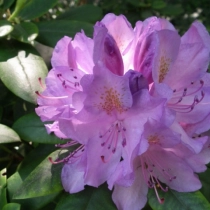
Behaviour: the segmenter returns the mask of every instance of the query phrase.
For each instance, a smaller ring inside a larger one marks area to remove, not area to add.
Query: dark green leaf
[[[49,21],[37,23],[38,28],[39,30],[39,34],[37,39],[39,42],[49,46],[54,47],[58,41],[60,39],[64,36],[67,36],[74,37],[77,32],[81,32],[82,28],[84,30],[87,36],[92,36],[93,29],[93,25],[89,23],[82,22],[76,21],[60,20],[56,20],[54,21]]]
[[[167,191],[169,192],[164,193],[164,192],[159,190],[159,192],[158,192],[160,197],[164,198],[164,203],[162,204],[159,203],[157,198],[153,189],[150,189],[148,195],[148,200],[151,207],[155,210],[173,210],[177,209],[184,210],[196,210],[200,209],[204,210],[208,210],[210,209],[210,205],[209,203],[200,191],[193,192],[189,193],[183,193],[172,190]]]
[[[0,40],[0,47],[1,45],[0,52],[0,62],[6,61],[11,58],[14,58],[18,53],[19,52],[24,50],[27,54],[31,53],[37,55],[39,55],[37,51],[31,45],[23,43],[21,43],[15,40],[10,40],[4,41],[6,40]]]
[[[57,205],[56,210],[62,210],[66,209],[77,210],[99,210],[97,209],[104,210],[115,210],[117,209],[114,204],[112,200],[111,195],[112,192],[108,189],[107,185],[104,184],[98,188],[88,187],[83,191],[75,194],[70,194],[66,193]]]
[[[2,106],[0,106],[0,121],[1,121],[3,110]]]
[[[8,191],[10,200],[11,200],[14,194],[20,186],[22,183],[35,168],[50,154],[54,151],[55,151],[55,146],[53,145],[47,145],[43,144],[38,146],[27,155],[20,165],[17,172],[10,176],[8,180],[7,179]]]
[[[200,179],[202,183],[202,187],[201,190],[200,190],[210,203],[210,178],[209,180],[210,174],[210,170],[208,167],[207,169],[204,173],[200,173],[199,176]]]
[[[17,133],[12,129],[7,126],[6,126],[2,124],[0,124],[0,133],[1,137],[0,139],[0,143],[9,143],[16,142],[20,141],[20,139]]]
[[[0,205],[0,210],[2,210],[4,205],[6,205],[7,201],[6,196],[6,187],[5,189],[6,185],[6,169],[4,169],[0,171],[0,202],[1,200]]]
[[[131,4],[136,7],[138,7],[140,2],[139,0],[126,0],[127,2],[127,3]]]
[[[151,10],[146,9],[145,8],[141,14],[142,18],[145,19],[151,16],[152,16],[152,14]]]
[[[45,78],[47,73],[47,68],[42,58],[36,55],[32,54],[31,53],[27,55],[27,51],[21,50],[16,57],[10,59],[5,62],[1,62],[0,65],[0,77],[5,86],[16,95],[23,99],[32,103],[36,103],[36,100],[37,96],[35,92],[41,90],[41,87],[38,78]]]
[[[20,203],[23,209],[37,210],[43,207],[49,203],[50,202],[52,202],[59,193],[59,192],[54,193],[46,196],[44,196],[33,198],[18,200],[19,199],[14,199],[12,200],[13,195],[14,195],[23,182],[34,169],[51,153],[56,149],[53,145],[46,145],[42,144],[37,147],[28,154],[23,161],[20,166],[17,172],[11,176],[8,180],[8,190],[10,201]]]
[[[160,0],[155,0],[157,1],[152,1],[152,8],[155,9],[164,9],[162,8],[166,7],[166,3],[164,1]]]
[[[26,20],[28,20],[36,18],[41,16],[45,13],[51,8],[55,6],[58,1],[59,0],[31,0],[27,2],[27,3],[22,9],[19,14],[20,18]]]
[[[30,22],[22,22],[22,23],[15,25],[14,28],[13,32],[11,33],[12,37],[22,42],[30,43],[32,41],[37,37],[38,33],[38,29],[36,25]]]
[[[8,9],[15,1],[16,0],[4,0],[3,5],[4,6],[2,6],[4,10]]]
[[[13,199],[22,199],[31,198],[49,195],[52,194],[59,192],[63,189],[61,183],[60,173],[61,173],[62,164],[52,165],[52,164],[47,157],[46,159],[39,164],[30,174],[23,182],[19,188],[16,192],[13,197]],[[57,159],[60,154],[67,151],[62,150],[58,150],[48,155],[53,159]]]
[[[94,23],[102,18],[102,9],[98,7],[91,5],[82,5],[84,6],[74,7],[76,8],[71,8],[64,13],[59,16],[58,15],[58,19],[74,20],[87,22]]]
[[[166,7],[165,6],[162,10],[161,8],[161,13],[164,15],[174,16],[182,14],[184,11],[182,7],[182,5],[178,4],[177,5],[171,4],[167,4]]]
[[[44,125],[44,124],[37,115],[33,113],[34,114],[29,114],[24,116],[19,119],[14,123],[13,128],[19,135],[20,137],[26,141],[30,141],[39,143],[43,143],[52,144],[61,143],[61,140],[54,135],[52,134],[48,134]]]
[[[59,193],[60,192],[56,192],[46,196],[43,196],[34,198],[22,199],[21,200],[9,198],[13,201],[11,202],[15,202],[20,203],[23,209],[37,210],[41,208],[47,204],[55,199]],[[9,194],[11,197],[17,191],[22,184],[23,183],[23,179],[26,174],[20,175],[23,173],[19,172],[17,172],[11,176],[8,180],[8,184]],[[32,166],[33,164],[32,160],[31,160]],[[37,158],[39,157],[35,157],[33,158]]]
[[[8,35],[13,29],[13,27],[10,22],[9,22],[5,20],[0,20],[0,37],[2,37]]]
[[[10,203],[6,204],[3,208],[3,210],[20,210],[20,206],[21,208],[20,204],[14,203]]]

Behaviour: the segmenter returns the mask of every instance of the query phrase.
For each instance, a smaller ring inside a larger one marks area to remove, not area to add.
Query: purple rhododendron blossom
[[[45,126],[48,133],[52,132],[61,139],[72,139],[56,147],[65,148],[77,146],[75,150],[62,160],[49,160],[53,163],[64,163],[61,175],[62,183],[65,190],[70,193],[75,193],[84,189],[85,185],[97,187],[107,181],[109,189],[113,189],[113,200],[119,210],[142,209],[146,203],[148,188],[152,188],[155,192],[159,202],[163,203],[164,199],[159,196],[159,190],[167,192],[168,188],[181,192],[192,192],[201,188],[201,183],[195,173],[206,171],[206,164],[210,162],[210,138],[204,134],[210,129],[210,76],[207,70],[210,59],[210,37],[204,26],[199,22],[195,22],[181,38],[172,23],[164,19],[153,17],[137,22],[134,29],[124,15],[107,14],[103,19],[95,24],[93,38],[88,38],[83,31],[75,35],[74,39],[67,37],[62,38],[55,47],[52,58],[52,68],[45,81],[46,85],[42,93],[37,92],[38,97],[37,101],[39,106],[35,109],[42,121],[49,122]]]

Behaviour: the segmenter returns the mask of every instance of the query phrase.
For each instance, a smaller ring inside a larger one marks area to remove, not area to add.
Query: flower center
[[[159,142],[160,140],[158,136],[154,134],[155,135],[151,135],[147,137],[148,142],[154,144],[160,143]]]
[[[159,64],[160,62],[159,69],[159,83],[161,83],[164,79],[166,75],[169,70],[169,68],[171,61],[170,59],[164,56],[161,56],[160,60]]]
[[[123,95],[124,94],[121,94],[116,90],[111,87],[111,88],[104,87],[104,91],[103,92],[100,96],[100,101],[98,105],[97,103],[97,107],[100,109],[103,109],[109,115],[115,110],[121,113],[127,110],[123,105],[122,101]]]

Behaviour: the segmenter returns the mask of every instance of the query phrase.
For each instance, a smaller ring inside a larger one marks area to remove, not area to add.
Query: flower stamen
[[[69,97],[67,96],[46,96],[41,94],[37,91],[34,92],[40,97],[46,99],[64,99]]]

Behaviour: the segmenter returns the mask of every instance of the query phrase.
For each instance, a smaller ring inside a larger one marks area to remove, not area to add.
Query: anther
[[[186,96],[187,90],[187,88],[185,88],[183,93],[183,97]]]
[[[51,163],[54,164],[58,164],[66,161],[66,159],[65,158],[61,160],[57,161],[53,161],[52,158],[53,157],[50,157],[48,158]]]
[[[101,160],[105,163],[105,161],[104,156],[101,156]]]
[[[126,145],[126,138],[123,138],[122,145],[124,148]]]

